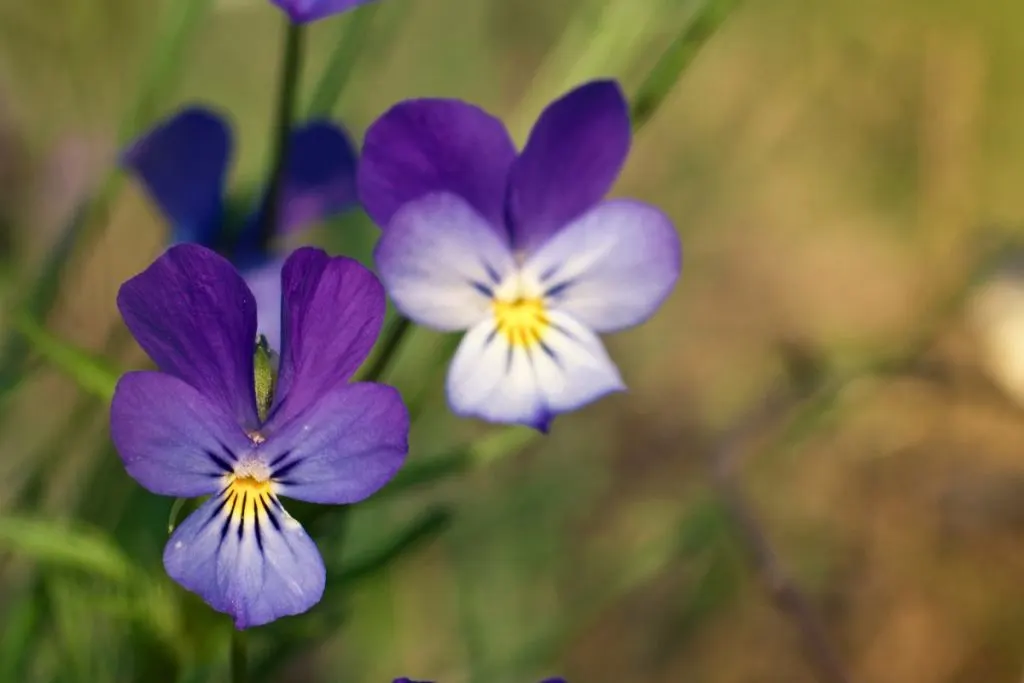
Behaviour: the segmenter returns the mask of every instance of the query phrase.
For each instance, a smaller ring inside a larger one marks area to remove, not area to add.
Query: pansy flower
[[[168,496],[209,498],[174,531],[164,550],[164,566],[171,577],[217,610],[231,615],[240,629],[306,611],[320,600],[325,585],[325,568],[314,542],[282,506],[280,496],[322,504],[351,504],[372,495],[394,475],[406,457],[409,418],[397,390],[381,384],[347,382],[368,355],[378,335],[385,310],[384,291],[375,276],[355,261],[306,247],[289,256],[282,270],[280,312],[283,337],[277,373],[271,370],[264,342],[257,344],[256,308],[252,292],[229,261],[202,246],[187,244],[172,247],[143,272],[123,284],[117,304],[131,333],[160,370],[131,372],[119,379],[111,407],[111,437],[130,475],[151,492]]]
[[[275,348],[280,344],[279,309],[280,275],[283,260],[274,256],[260,240],[267,202],[265,192],[239,226],[233,226],[226,210],[225,187],[233,145],[230,128],[221,115],[204,107],[189,107],[163,121],[132,144],[123,155],[122,164],[135,175],[170,223],[172,243],[199,243],[226,255],[238,268],[256,296],[260,330]],[[275,230],[282,235],[302,229],[356,205],[355,170],[357,161],[354,147],[343,129],[327,121],[315,121],[296,128],[291,135],[283,178],[283,188]]]
[[[332,15],[344,12],[372,1],[373,0],[271,0],[273,4],[281,8],[294,23],[305,23],[325,18]]]
[[[448,401],[455,413],[496,422],[527,424],[545,431],[553,415],[578,408],[625,385],[597,335],[634,326],[651,316],[671,290],[680,273],[681,247],[670,219],[654,206],[627,199],[604,200],[626,159],[632,141],[628,105],[614,81],[595,81],[577,88],[549,105],[536,123],[522,152],[517,152],[502,122],[476,106],[454,99],[418,99],[399,103],[374,122],[367,132],[357,175],[360,200],[383,232],[374,255],[383,282],[397,308],[414,322],[443,331],[467,330],[448,371]]]

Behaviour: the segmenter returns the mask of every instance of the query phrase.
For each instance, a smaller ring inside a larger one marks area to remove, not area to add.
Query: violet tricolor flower
[[[153,493],[183,497],[211,496],[170,536],[163,557],[168,575],[218,610],[231,615],[240,629],[306,611],[320,600],[325,584],[325,568],[313,540],[285,510],[278,496],[325,504],[352,504],[376,492],[396,473],[406,456],[409,418],[398,392],[389,386],[347,382],[368,355],[378,335],[385,310],[384,292],[376,277],[357,262],[307,247],[295,251],[283,266],[280,311],[284,331],[278,373],[271,373],[262,344],[256,345],[256,309],[252,292],[228,261],[201,245],[176,245],[121,287],[117,304],[130,331],[160,370],[132,372],[120,378],[111,405],[111,436],[129,474]]]
[[[209,109],[191,106],[160,123],[133,143],[124,154],[122,162],[139,180],[170,222],[172,243],[197,243],[225,254],[241,272],[256,296],[260,332],[265,334],[274,347],[279,347],[280,331],[277,313],[280,297],[280,275],[283,259],[275,258],[260,241],[260,227],[265,215],[266,193],[234,233],[226,215],[224,192],[232,151],[231,130],[222,116]],[[278,231],[282,234],[294,232],[356,205],[355,170],[357,161],[355,149],[345,132],[330,121],[314,121],[295,129],[290,137],[288,161],[285,165]]]
[[[631,199],[603,200],[629,154],[631,130],[627,103],[615,82],[597,81],[583,85],[548,106],[535,125],[522,152],[518,154],[502,122],[479,108],[456,99],[423,99],[400,102],[368,129],[357,176],[361,202],[383,232],[375,251],[379,273],[395,305],[416,323],[445,331],[468,330],[449,368],[446,394],[456,414],[546,429],[551,418],[625,387],[595,332],[613,332],[638,324],[651,316],[676,283],[681,265],[681,246],[671,221],[657,208]]]
[[[373,0],[270,0],[276,5],[282,9],[294,23],[305,23],[325,18],[329,16],[347,11]]]

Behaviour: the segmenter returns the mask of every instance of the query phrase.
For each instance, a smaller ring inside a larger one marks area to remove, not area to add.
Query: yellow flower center
[[[230,476],[225,499],[225,507],[234,521],[241,519],[248,522],[256,518],[257,512],[270,506],[272,501],[273,494],[272,483],[268,479],[256,476],[234,474]]]
[[[493,305],[497,331],[505,337],[511,345],[529,348],[540,342],[543,334],[550,324],[542,299],[537,298],[520,298],[512,300],[494,300]]]

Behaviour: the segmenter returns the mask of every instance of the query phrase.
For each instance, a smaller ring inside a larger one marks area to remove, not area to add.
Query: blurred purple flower
[[[321,599],[326,571],[315,544],[283,507],[277,496],[324,504],[350,504],[372,495],[394,475],[406,457],[409,419],[397,390],[380,384],[347,382],[369,353],[379,333],[385,309],[384,291],[374,275],[355,261],[306,247],[295,251],[284,264],[280,305],[284,332],[279,371],[273,389],[261,391],[253,358],[257,323],[253,294],[229,261],[206,248],[191,244],[175,246],[121,287],[117,304],[132,335],[160,369],[128,373],[119,380],[111,406],[111,436],[129,474],[152,493],[182,497],[211,496],[171,535],[163,556],[168,575],[219,611],[230,614],[240,630],[306,611]]]
[[[329,16],[347,11],[373,0],[271,0],[271,2],[282,9],[294,23],[304,23],[318,20]]]
[[[138,178],[170,222],[172,243],[197,243],[225,253],[251,285],[257,297],[259,329],[275,348],[279,348],[281,331],[276,313],[280,296],[280,270],[283,260],[270,254],[260,240],[260,227],[265,214],[266,192],[260,197],[255,211],[250,212],[235,236],[226,223],[224,191],[232,149],[231,131],[222,116],[206,108],[190,107],[163,121],[132,144],[123,155],[122,164]],[[289,233],[314,224],[357,204],[355,182],[356,152],[346,133],[333,123],[316,120],[293,130],[284,175],[279,232]]]
[[[625,385],[595,333],[619,331],[648,319],[668,295],[681,272],[681,247],[671,220],[655,207],[629,199],[603,200],[625,162],[632,140],[627,102],[616,82],[598,80],[581,86],[549,105],[536,123],[522,152],[518,154],[502,122],[476,106],[458,100],[423,99],[400,102],[373,123],[366,135],[358,176],[359,199],[383,232],[374,254],[383,282],[398,309],[415,322],[443,331],[468,330],[448,370],[447,400],[456,414],[546,429],[555,414],[573,410]]]

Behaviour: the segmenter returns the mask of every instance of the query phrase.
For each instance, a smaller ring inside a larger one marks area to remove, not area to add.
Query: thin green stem
[[[273,147],[271,166],[271,175],[265,208],[259,228],[259,246],[266,247],[272,241],[279,225],[281,203],[290,136],[296,113],[297,97],[302,61],[304,30],[302,25],[286,20],[285,38],[281,65],[276,114],[272,129]]]
[[[385,329],[380,351],[362,377],[362,381],[374,382],[381,378],[393,361],[405,338],[412,329],[412,324],[407,318],[400,316],[393,319]]]
[[[248,658],[247,654],[248,646],[246,632],[233,628],[230,647],[231,677],[231,683],[248,683]]]
[[[314,119],[329,117],[350,79],[359,55],[367,43],[370,33],[369,29],[380,6],[371,4],[350,13],[346,19],[340,35],[336,40],[334,48],[323,71],[307,109],[307,117]]]

